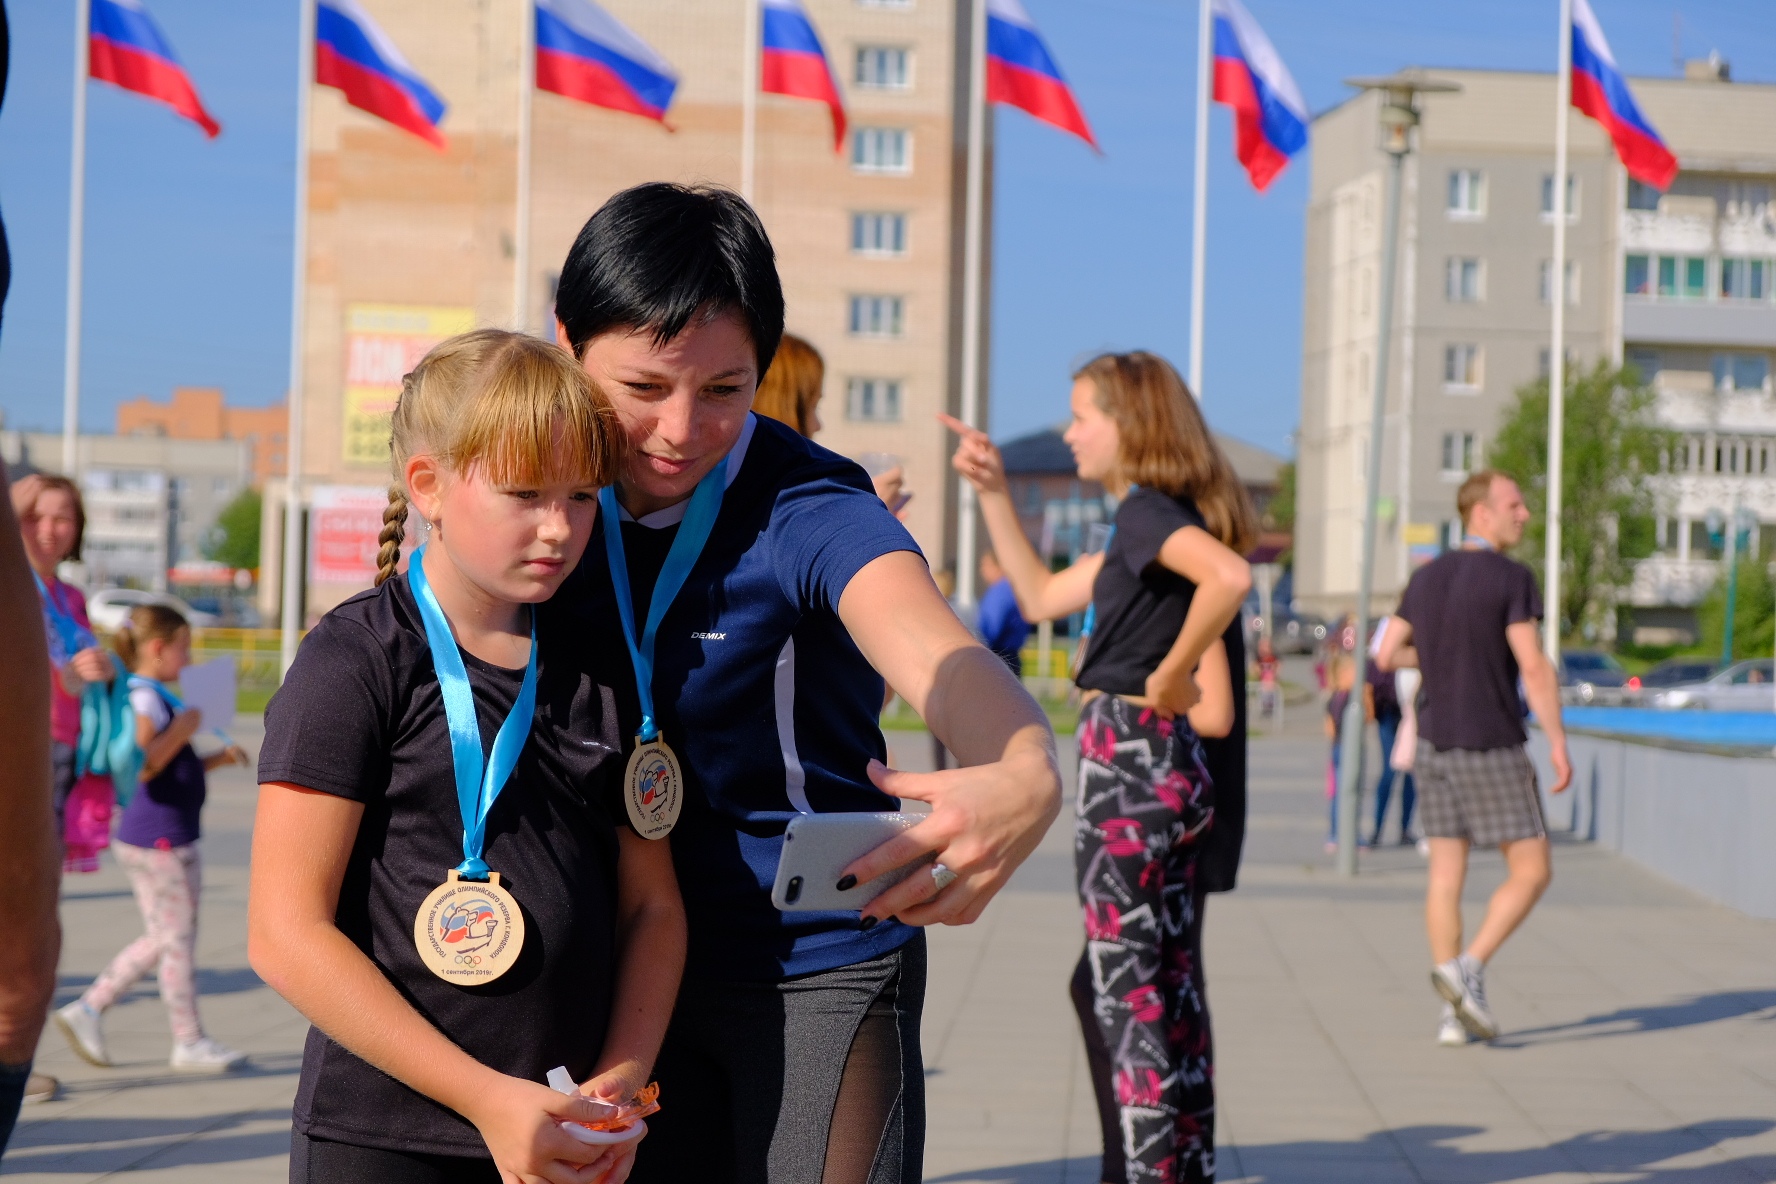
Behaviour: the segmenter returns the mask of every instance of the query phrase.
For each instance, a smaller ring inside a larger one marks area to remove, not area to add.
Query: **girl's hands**
[[[969,427],[954,417],[940,413],[937,419],[961,438],[952,460],[953,468],[981,494],[1000,493],[1007,489],[1001,452],[984,432]]]
[[[1184,715],[1201,700],[1201,692],[1191,672],[1169,667],[1163,662],[1145,679],[1145,698],[1162,718],[1168,720]]]
[[[86,683],[99,683],[111,680],[115,672],[111,662],[104,649],[95,646],[82,650],[73,656],[68,665],[79,679]]]
[[[612,1178],[609,1173],[617,1158],[612,1147],[595,1147],[579,1142],[561,1128],[561,1121],[597,1121],[605,1109],[584,1094],[562,1094],[544,1085],[507,1076],[490,1074],[490,1080],[475,1092],[473,1105],[462,1111],[482,1135],[505,1184],[616,1184],[628,1174],[626,1165],[621,1176]]]

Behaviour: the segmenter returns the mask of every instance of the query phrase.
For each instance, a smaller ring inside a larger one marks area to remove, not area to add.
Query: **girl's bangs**
[[[463,417],[449,463],[461,472],[475,465],[490,483],[502,486],[531,486],[567,482],[603,487],[616,478],[612,446],[615,425],[603,422],[608,411],[596,403],[587,376],[564,355],[561,361],[532,355],[519,364],[499,368],[487,386],[461,410]]]

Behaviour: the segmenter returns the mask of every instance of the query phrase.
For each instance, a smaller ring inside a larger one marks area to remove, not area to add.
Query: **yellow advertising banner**
[[[475,327],[472,308],[370,304],[350,304],[346,313],[346,368],[341,458],[349,464],[387,466],[391,417],[404,377],[433,345],[446,338]]]

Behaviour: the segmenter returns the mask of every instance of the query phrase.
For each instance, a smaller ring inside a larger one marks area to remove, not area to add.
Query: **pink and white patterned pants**
[[[159,985],[175,1041],[188,1045],[203,1037],[196,1006],[194,959],[198,903],[201,887],[201,862],[198,842],[166,849],[144,848],[114,841],[111,849],[128,874],[147,932],[118,953],[82,997],[94,1011],[102,1011],[149,971],[158,968]]]

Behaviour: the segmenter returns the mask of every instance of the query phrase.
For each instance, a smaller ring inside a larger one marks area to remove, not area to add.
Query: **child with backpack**
[[[161,994],[168,1010],[174,1041],[170,1064],[177,1071],[219,1071],[241,1066],[246,1057],[205,1035],[197,1013],[194,966],[197,913],[201,889],[200,824],[208,771],[228,764],[248,764],[246,754],[234,744],[204,759],[190,744],[202,725],[201,712],[184,706],[167,687],[190,662],[191,629],[181,613],[163,604],[144,604],[132,608],[129,621],[112,642],[130,673],[129,695],[141,757],[140,782],[124,808],[112,850],[128,874],[147,931],[118,954],[79,999],[55,1012],[55,1021],[79,1056],[97,1066],[111,1065],[100,1022],[104,1011],[149,970],[157,968]]]

